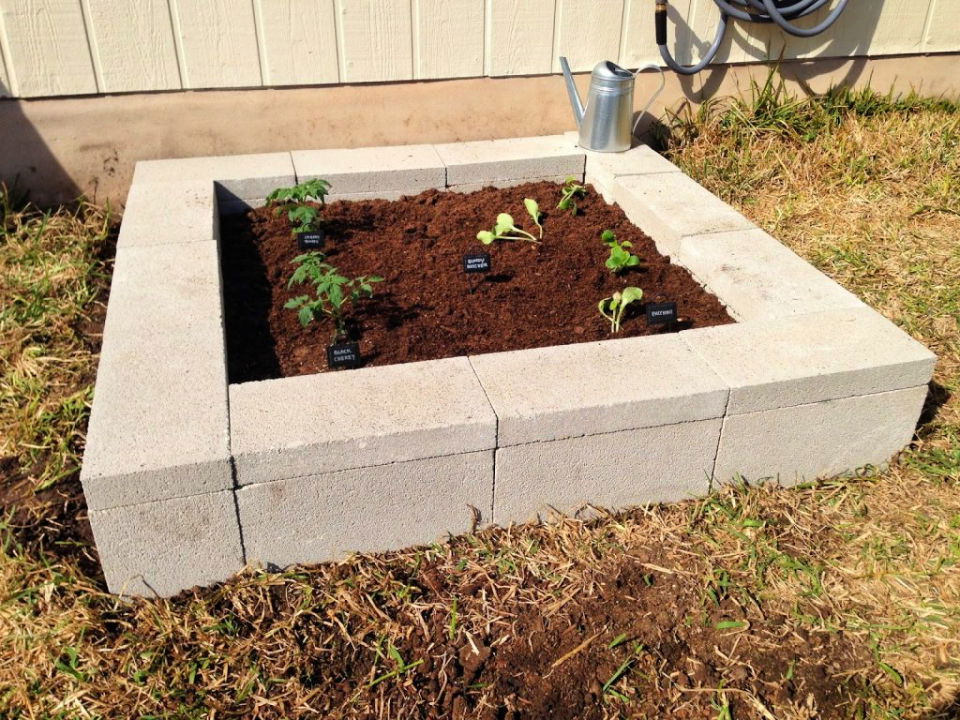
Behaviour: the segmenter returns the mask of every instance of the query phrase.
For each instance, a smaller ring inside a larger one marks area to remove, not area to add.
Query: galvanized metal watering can
[[[632,122],[634,89],[636,75],[643,70],[655,69],[661,72],[661,85],[638,116],[637,123],[663,89],[665,82],[661,68],[655,64],[646,65],[634,72],[621,67],[610,61],[602,61],[595,66],[591,74],[591,81],[586,103],[582,103],[576,87],[566,57],[559,57],[573,111],[579,130],[579,147],[598,152],[620,152],[630,149],[636,124]]]

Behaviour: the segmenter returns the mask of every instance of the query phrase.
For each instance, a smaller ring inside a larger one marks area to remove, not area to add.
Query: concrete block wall
[[[223,579],[247,562],[277,565],[335,559],[352,550],[382,550],[424,543],[483,524],[517,522],[591,504],[615,508],[694,497],[739,475],[753,482],[771,477],[787,484],[886,462],[911,439],[936,359],[929,351],[645,147],[614,156],[583,152],[569,135],[363,151],[317,151],[141,163],[122,228],[82,478],[108,586],[116,592],[163,595]],[[478,183],[501,185],[571,175],[591,183],[724,302],[739,323],[671,334],[491,354],[231,385],[227,384],[218,257],[218,214],[260,204],[270,189],[319,175],[334,180],[334,196],[393,197],[400,187],[464,190]]]

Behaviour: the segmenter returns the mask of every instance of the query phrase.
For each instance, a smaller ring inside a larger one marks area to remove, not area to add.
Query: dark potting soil
[[[669,332],[678,328],[647,325],[640,302],[628,307],[620,334],[611,335],[609,322],[598,314],[597,302],[630,285],[643,289],[643,302],[676,301],[682,328],[711,326],[733,322],[720,302],[706,291],[684,269],[658,253],[652,240],[628,220],[618,205],[608,205],[590,185],[576,216],[556,209],[561,186],[547,181],[501,189],[491,187],[467,194],[432,190],[398,200],[336,201],[323,208],[326,259],[345,276],[378,275],[385,279],[374,286],[375,297],[361,301],[348,311],[350,340],[358,340],[364,367]],[[299,252],[286,213],[267,207],[222,219],[221,232],[229,374],[232,383],[327,371],[326,349],[335,328],[331,319],[321,318],[302,328],[295,311],[283,307],[290,298],[311,293],[312,285],[286,287]],[[544,230],[542,245],[521,241],[498,241],[484,248],[475,233],[492,228],[499,212],[510,212],[518,226],[537,236],[537,230],[522,203],[527,196],[539,202]],[[613,229],[619,241],[629,241],[642,266],[616,275],[603,265],[610,252],[599,238],[604,229]],[[490,274],[464,274],[462,267],[464,253],[487,251],[493,257]]]

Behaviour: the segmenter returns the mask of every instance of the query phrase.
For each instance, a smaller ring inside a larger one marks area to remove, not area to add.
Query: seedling
[[[556,208],[562,210],[570,210],[572,215],[576,215],[578,211],[575,197],[583,198],[586,194],[586,187],[576,182],[576,178],[572,176],[568,176],[563,187],[561,199]]]
[[[498,215],[496,223],[492,231],[482,231],[478,232],[476,237],[483,244],[488,245],[492,243],[496,240],[521,240],[539,244],[541,242],[532,235],[515,226],[513,217],[507,213],[502,213]],[[520,235],[511,235],[507,233],[520,233]]]
[[[539,228],[539,236],[541,240],[543,236],[543,228],[540,222],[540,218],[542,214],[539,210],[539,204],[534,200],[526,197],[523,202],[528,213],[532,218],[534,222]]]
[[[642,298],[643,292],[639,287],[627,287],[622,291],[615,292],[612,296],[602,299],[598,304],[598,308],[601,315],[611,322],[611,333],[616,333],[620,332],[622,319],[626,308],[629,304]]]
[[[335,323],[334,341],[346,337],[345,317],[344,313],[347,305],[357,303],[362,297],[373,297],[373,283],[381,282],[384,278],[377,276],[360,276],[350,279],[340,274],[337,268],[324,261],[324,254],[317,252],[310,252],[295,257],[293,263],[298,265],[288,283],[288,287],[309,282],[315,286],[315,298],[303,295],[290,299],[283,307],[298,310],[298,318],[302,326],[306,326],[321,315],[332,318]]]
[[[613,231],[608,229],[603,231],[601,235],[601,240],[607,245],[610,250],[610,255],[605,263],[606,267],[615,273],[621,272],[625,269],[638,266],[641,263],[639,257],[631,253],[626,249],[632,247],[632,243],[628,241],[618,242]]]
[[[305,203],[314,202],[324,205],[330,186],[330,182],[317,178],[291,187],[279,188],[270,193],[267,198],[268,204],[278,204],[277,213],[287,210],[288,219],[295,224],[294,233],[299,234],[314,230],[321,219],[320,210]]]

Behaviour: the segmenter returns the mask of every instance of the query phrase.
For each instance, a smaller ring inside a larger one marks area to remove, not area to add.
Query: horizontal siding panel
[[[170,0],[180,40],[181,73],[184,87],[191,89],[260,86],[262,82],[252,0]]]
[[[487,13],[486,62],[488,75],[495,76],[551,73],[553,66],[553,34],[555,11],[555,0],[488,0]]]
[[[411,0],[337,0],[342,82],[368,82],[408,80],[413,78],[412,26]]]
[[[853,55],[868,55],[922,52],[923,36],[929,3],[915,0],[885,0],[881,2],[856,2],[850,1],[841,17],[828,32],[813,38],[797,38],[780,33],[780,41],[787,43],[785,56],[790,58],[841,57]],[[829,11],[825,9],[817,12],[815,18],[797,24],[811,25],[823,19]],[[960,34],[955,20],[954,35],[960,50]]]
[[[118,2],[114,0],[85,0],[89,22],[88,32],[102,92],[124,92],[179,89],[181,85],[170,13],[167,0],[138,0],[137,4]]]
[[[338,83],[339,77],[334,0],[256,0],[257,20],[260,37],[264,84],[276,86]]]
[[[654,25],[654,4],[646,0],[626,0],[620,60],[621,65],[628,68],[634,68],[653,62],[661,62],[660,53],[655,42]],[[686,29],[689,25],[692,9],[692,0],[672,0],[669,5],[668,46],[676,54],[678,47],[684,46],[689,42],[690,34]]]
[[[605,60],[617,61],[619,57],[624,8],[624,0],[607,0],[601,4],[593,0],[557,0],[556,47],[552,59],[554,72],[560,72],[558,56],[566,56],[573,72],[590,71],[599,62]]]
[[[19,97],[29,97],[96,93],[98,89],[88,43],[82,9],[79,0],[0,0],[0,13],[6,37],[7,48],[12,65],[8,73],[16,75]]]
[[[485,8],[484,0],[414,0],[414,13],[416,20],[416,78],[429,79],[480,76],[484,74],[484,50]]]

